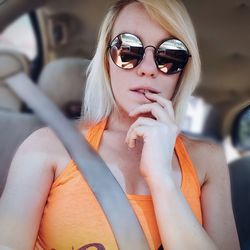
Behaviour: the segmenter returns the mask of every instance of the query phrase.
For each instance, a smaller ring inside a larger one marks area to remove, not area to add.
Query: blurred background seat
[[[242,250],[250,250],[250,155],[233,161],[229,165],[231,184],[232,198],[233,208],[237,229],[241,245]]]
[[[230,115],[234,117],[233,121],[230,127],[231,142],[234,149],[236,149],[238,155],[229,164],[229,169],[231,184],[231,193],[233,210],[234,214],[239,238],[241,247],[242,250],[250,250],[250,101],[245,104],[239,106],[236,110],[232,110]]]
[[[89,60],[78,58],[62,58],[54,61],[45,66],[38,80],[38,86],[62,111],[67,117],[73,120],[79,118],[81,109],[82,99],[85,87],[85,75]],[[0,196],[3,190],[11,161],[18,147],[22,142],[26,138],[33,132],[44,125],[30,109],[28,113],[22,112],[21,111],[22,102],[8,87],[1,84],[0,93],[2,92],[5,97],[2,103],[0,103],[0,159],[1,159],[0,166]],[[3,76],[7,76],[20,71],[28,72],[26,68],[22,67],[20,61],[21,55],[12,57],[11,52],[7,57],[4,53],[4,57],[0,53],[0,63],[3,63],[3,58],[9,59],[13,67],[8,67],[2,68],[0,74],[2,81],[4,81]],[[5,93],[11,93],[8,95]]]
[[[89,60],[80,58],[62,58],[51,62],[45,66],[41,73],[38,81],[38,85],[41,90],[61,109],[68,118],[73,119],[79,118],[81,110],[82,98],[84,93],[86,78],[86,69],[89,64]]]

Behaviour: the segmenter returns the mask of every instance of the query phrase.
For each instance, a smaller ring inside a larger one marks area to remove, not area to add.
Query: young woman
[[[193,25],[182,2],[169,0],[122,0],[115,3],[108,13],[102,25],[96,53],[89,67],[82,119],[79,128],[90,143],[100,154],[125,192],[141,224],[151,249],[159,249],[160,245],[165,249],[212,249],[237,250],[239,246],[231,205],[228,170],[222,149],[216,145],[202,141],[193,140],[180,133],[180,126],[188,99],[199,80],[200,72],[200,60]],[[20,147],[13,160],[5,190],[0,202],[0,245],[15,249],[108,249],[118,249],[113,233],[100,207],[83,177],[64,148],[50,129],[44,128],[32,134]]]

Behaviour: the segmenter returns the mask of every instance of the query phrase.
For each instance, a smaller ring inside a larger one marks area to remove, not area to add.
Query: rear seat
[[[82,99],[85,83],[85,72],[89,62],[89,60],[77,58],[66,58],[56,60],[46,65],[39,78],[38,85],[45,94],[49,96],[56,105],[70,118],[77,118],[80,114]],[[5,99],[0,100],[0,165],[0,196],[3,191],[10,164],[15,152],[22,141],[34,131],[45,125],[33,114],[20,113],[22,102],[19,98],[6,87],[1,84],[0,89],[0,96],[3,95]],[[28,71],[23,64],[26,60],[20,60],[18,56],[13,56],[10,51],[7,58],[5,53],[0,54],[0,81],[2,76],[6,76],[8,72],[15,72],[13,66],[15,66],[17,71],[21,69],[28,74]],[[12,63],[12,70],[7,71],[9,67],[5,66],[5,72],[1,66],[4,61]],[[4,93],[12,93],[7,95]],[[13,52],[14,55],[17,52]]]
[[[229,164],[230,176],[231,181],[232,199],[234,213],[237,229],[242,250],[250,250],[250,189],[249,191],[250,185],[250,156],[245,156],[234,161]]]
[[[240,134],[239,130],[243,120],[238,118],[242,117],[242,112],[250,109],[250,104],[248,100],[246,103],[241,104],[230,112],[232,123],[231,125],[227,120],[228,129],[231,133],[231,143],[233,147],[237,149],[238,153],[238,157],[229,163],[229,169],[231,184],[232,203],[237,229],[241,247],[242,250],[250,250],[250,186],[250,148],[245,145],[240,145],[237,139],[236,139]],[[247,139],[249,135],[245,134],[244,139]],[[250,111],[247,111],[249,115]]]
[[[86,80],[86,76],[85,75],[87,67],[89,64],[89,60],[85,59],[77,58],[64,58],[54,61],[50,62],[44,69],[41,74],[38,81],[38,85],[45,94],[50,97],[55,104],[63,111],[68,118],[78,118],[80,115],[82,99],[84,93],[84,89]]]

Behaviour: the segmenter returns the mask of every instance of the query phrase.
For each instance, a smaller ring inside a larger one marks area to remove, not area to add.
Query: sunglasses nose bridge
[[[152,48],[154,50],[152,50],[155,63],[156,63],[155,59],[156,51],[156,47],[153,46],[153,45],[149,45],[145,47],[144,47],[143,52],[143,56],[142,60],[145,56],[147,47],[148,48]]]
[[[154,59],[155,57],[156,49],[157,48],[152,45],[147,45],[149,46],[144,47],[143,52],[143,59],[145,57],[146,49],[148,48],[152,48],[153,49],[152,53],[153,52]]]
[[[143,47],[143,56],[139,64],[138,71],[139,75],[144,75],[156,77],[156,76],[158,73],[158,69],[157,64],[155,60],[155,57],[156,49],[154,46],[150,45]],[[147,52],[149,53],[146,53],[146,49],[148,48],[152,48]]]
[[[157,48],[152,45],[147,45],[149,46],[144,47],[144,54],[147,48],[153,48],[154,52],[154,55],[156,50],[156,49]]]

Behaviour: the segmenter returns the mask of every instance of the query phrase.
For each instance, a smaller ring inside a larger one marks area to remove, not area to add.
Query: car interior
[[[86,79],[86,70],[95,51],[99,28],[105,13],[114,0],[71,1],[63,0],[0,0],[0,148],[0,197],[4,188],[11,160],[21,142],[35,130],[45,125],[36,115],[5,83],[6,78],[20,72],[25,73],[60,109],[68,118],[74,121],[80,117],[82,101]],[[202,77],[199,85],[193,95],[182,130],[190,136],[214,141],[224,148],[231,179],[232,201],[236,224],[242,249],[250,249],[250,92],[250,34],[249,30],[250,20],[250,2],[246,0],[220,0],[215,3],[210,1],[202,1],[182,0],[190,14],[196,29],[202,64]]]

